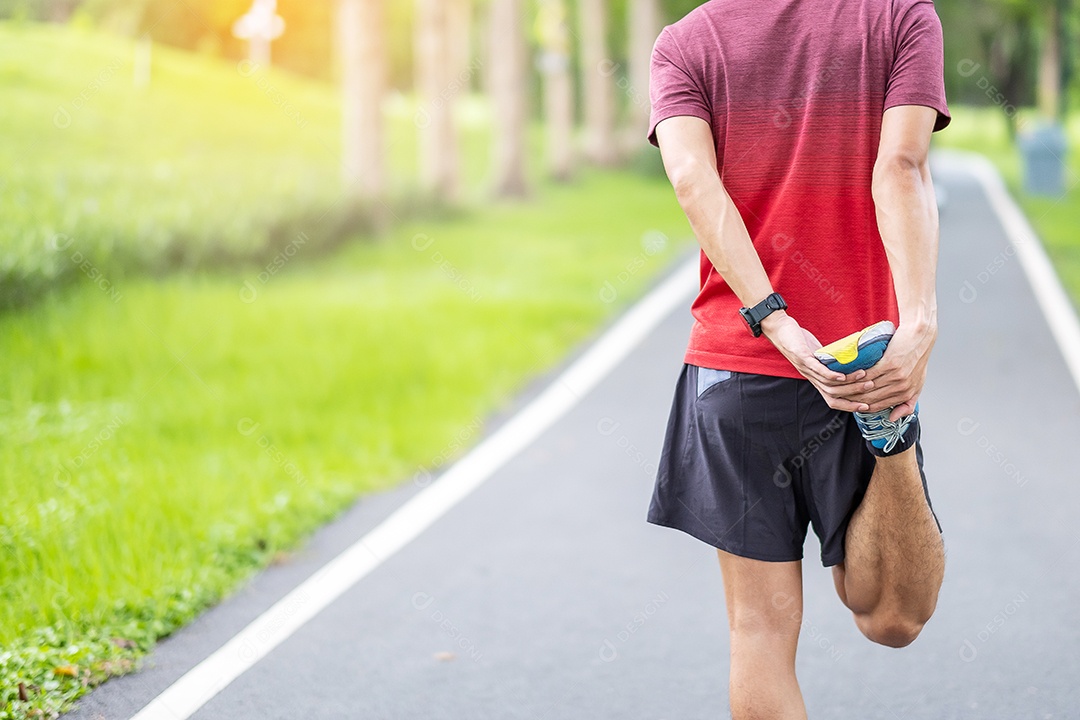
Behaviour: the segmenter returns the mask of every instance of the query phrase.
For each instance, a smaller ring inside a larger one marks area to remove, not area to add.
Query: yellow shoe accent
[[[820,353],[827,353],[841,363],[846,364],[855,360],[859,353],[858,343],[865,330],[861,330],[825,346],[818,351]]]

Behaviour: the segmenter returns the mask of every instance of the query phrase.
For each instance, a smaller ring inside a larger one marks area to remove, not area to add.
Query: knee
[[[762,608],[740,608],[730,616],[730,627],[733,637],[754,642],[788,642],[797,639],[801,625],[801,609],[793,602],[790,607],[785,606]]]
[[[926,621],[905,614],[893,612],[877,612],[868,614],[856,616],[856,623],[862,633],[873,642],[892,648],[902,648],[911,644],[920,634]]]

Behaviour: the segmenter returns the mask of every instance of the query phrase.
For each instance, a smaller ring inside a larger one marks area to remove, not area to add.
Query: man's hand
[[[778,311],[771,314],[762,321],[763,333],[797,370],[815,386],[831,408],[846,411],[867,411],[871,408],[864,401],[853,399],[856,395],[872,390],[875,386],[866,381],[867,372],[861,370],[846,376],[829,370],[812,354],[822,346],[813,334],[801,327],[796,320],[783,311]]]
[[[871,411],[875,412],[891,407],[896,409],[889,415],[892,421],[913,413],[924,386],[930,353],[936,340],[937,332],[936,323],[917,329],[901,324],[894,335],[882,359],[866,372],[866,379],[873,389],[850,396],[850,400],[868,405]]]

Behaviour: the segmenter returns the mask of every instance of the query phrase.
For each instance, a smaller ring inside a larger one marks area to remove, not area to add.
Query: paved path
[[[192,715],[199,720],[258,718],[368,718],[693,719],[727,717],[727,638],[721,580],[713,551],[687,536],[643,522],[660,442],[689,327],[685,303],[567,415],[419,537],[378,567]],[[940,340],[922,405],[927,469],[948,549],[948,568],[938,612],[914,646],[898,652],[864,641],[835,595],[812,540],[807,546],[805,619],[798,666],[811,717],[832,719],[1067,718],[1080,714],[1080,484],[1073,458],[1080,433],[1080,397],[1022,270],[981,187],[961,164],[942,162],[935,173],[950,198],[942,217]],[[320,533],[293,562],[269,570],[229,600],[159,646],[141,673],[111,681],[84,699],[72,719],[127,719],[266,608],[419,490],[411,484],[365,500]]]

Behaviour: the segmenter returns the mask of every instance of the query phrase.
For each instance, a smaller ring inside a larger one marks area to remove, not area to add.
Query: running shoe
[[[892,322],[885,320],[827,345],[816,351],[815,355],[829,370],[846,374],[870,368],[880,360],[896,329]]]
[[[816,351],[815,355],[829,370],[846,374],[868,369],[881,359],[895,331],[893,323],[886,320],[875,324],[853,334],[829,344]],[[868,413],[854,412],[857,425],[865,440],[882,453],[889,454],[899,445],[906,445],[905,433],[918,416],[918,404],[915,413],[894,421],[888,420],[893,408]]]

